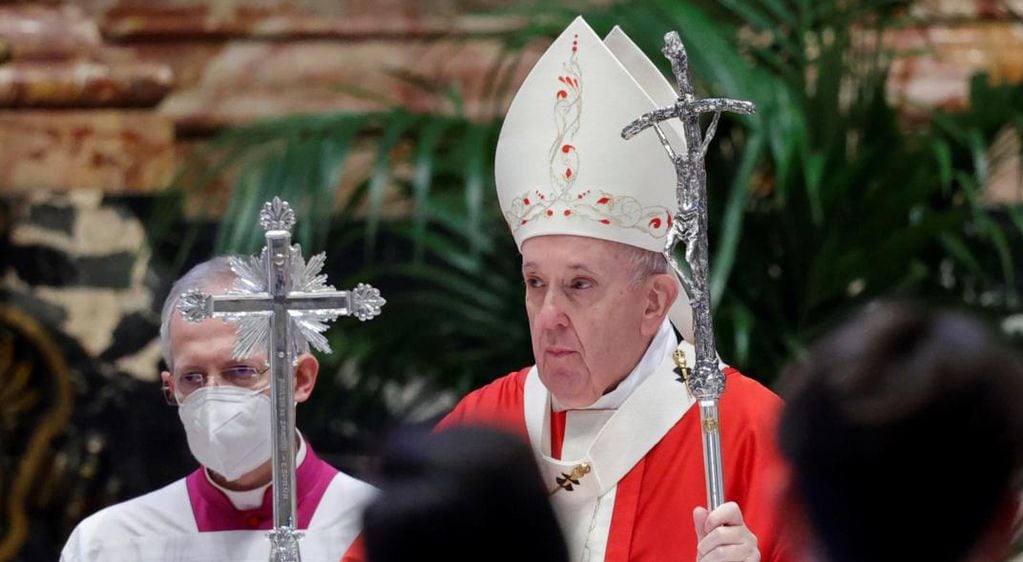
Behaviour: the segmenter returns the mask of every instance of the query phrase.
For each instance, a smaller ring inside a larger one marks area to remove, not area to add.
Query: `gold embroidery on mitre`
[[[560,477],[555,477],[556,486],[548,494],[553,495],[562,490],[570,492],[574,490],[573,486],[578,486],[582,477],[591,472],[591,468],[589,464],[584,462],[574,467],[570,473],[562,473]]]
[[[536,188],[528,190],[513,200],[504,215],[513,233],[533,221],[555,218],[563,220],[585,220],[615,227],[640,230],[656,238],[664,238],[672,225],[672,213],[663,206],[645,206],[636,198],[595,189],[573,192],[581,165],[580,156],[574,141],[580,126],[582,111],[583,78],[578,59],[578,36],[574,37],[569,60],[563,64],[564,74],[557,77],[558,85],[555,94],[554,116],[557,132],[549,150],[549,177],[552,190],[546,191]]]

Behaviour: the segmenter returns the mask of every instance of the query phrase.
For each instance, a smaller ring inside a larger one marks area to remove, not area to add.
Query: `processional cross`
[[[694,372],[690,377],[682,348],[676,351],[675,360],[690,392],[697,401],[700,409],[708,506],[711,510],[724,502],[724,490],[718,409],[718,403],[725,386],[724,376],[719,367],[713,331],[708,273],[709,269],[705,156],[723,111],[752,115],[756,109],[752,102],[721,98],[698,98],[695,94],[689,69],[687,52],[677,32],[666,33],[663,53],[671,62],[678,86],[678,98],[673,105],[657,109],[640,117],[623,129],[622,135],[626,140],[653,126],[676,169],[678,209],[665,245],[664,254],[689,294],[693,309],[696,357]],[[677,153],[656,124],[675,118],[680,119],[684,127],[686,146],[684,153]],[[675,261],[674,248],[679,241],[685,244],[685,255],[691,274],[687,274]],[[698,120],[703,113],[715,113],[704,138]]]
[[[265,230],[266,243],[259,257],[230,258],[231,267],[236,276],[235,284],[225,295],[208,295],[196,289],[181,295],[178,309],[188,321],[197,323],[214,316],[236,324],[238,333],[233,355],[238,360],[265,350],[269,359],[271,384],[272,428],[273,529],[267,533],[271,543],[270,562],[298,562],[300,558],[296,517],[294,363],[307,342],[324,353],[330,353],[329,343],[322,333],[328,328],[327,323],[341,316],[354,316],[363,321],[374,318],[386,302],[376,288],[360,283],[351,291],[338,291],[326,283],[327,276],[320,273],[325,261],[325,253],[320,253],[306,262],[298,244],[291,245],[291,230],[295,222],[294,213],[288,204],[277,197],[265,204],[260,214],[260,224]]]

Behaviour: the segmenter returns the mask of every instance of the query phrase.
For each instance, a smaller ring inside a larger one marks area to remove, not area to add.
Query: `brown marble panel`
[[[513,91],[492,92],[497,62],[504,60],[500,72],[511,72],[510,85],[517,86],[538,56],[539,49],[529,49],[521,59],[501,59],[502,50],[497,40],[404,41],[370,40],[360,42],[304,41],[285,43],[236,41],[231,43],[210,61],[196,85],[172,92],[160,107],[161,112],[174,120],[182,134],[202,133],[256,119],[294,113],[334,111],[364,111],[399,106],[415,111],[455,112],[459,110],[457,99],[464,100],[464,112],[472,118],[486,118],[503,112]]]
[[[173,125],[168,119],[152,112],[140,111],[0,111],[0,191],[30,191],[40,189],[54,189],[99,188],[109,193],[130,192],[143,192],[161,189],[171,181],[174,162]]]
[[[94,20],[88,17],[79,9],[72,5],[60,6],[44,6],[32,4],[0,5],[0,43],[6,44],[10,51],[10,55],[15,59],[64,59],[92,54],[100,45],[101,41],[99,30]]]
[[[102,52],[102,60],[110,62],[136,62],[164,66],[170,69],[174,79],[174,89],[179,90],[195,87],[203,77],[207,66],[224,48],[225,43],[201,41],[170,41],[168,42],[150,42],[132,43],[105,48]]]
[[[169,67],[150,63],[121,63],[109,64],[78,60],[47,62],[14,62],[0,66],[0,107],[50,107],[73,108],[112,107],[151,107],[159,103],[172,87],[173,75]]]
[[[110,39],[121,42],[160,40],[219,40],[231,38],[243,38],[268,40],[331,39],[389,36],[406,38],[458,34],[509,32],[521,25],[521,18],[470,15],[456,11],[450,2],[391,2],[375,2],[373,6],[342,6],[332,13],[292,4],[276,7],[236,5],[223,7],[216,4],[168,5],[118,5],[106,12],[101,23],[103,34]]]
[[[910,110],[935,107],[954,108],[964,107],[968,102],[968,83],[971,76],[979,72],[986,72],[997,82],[1017,82],[1023,79],[1023,23],[1004,21],[991,21],[951,25],[936,25],[898,30],[888,34],[887,43],[898,55],[893,64],[889,81],[889,93],[892,100]]]
[[[1008,19],[1023,13],[1023,0],[918,0],[911,9],[910,14],[915,17],[929,19]]]

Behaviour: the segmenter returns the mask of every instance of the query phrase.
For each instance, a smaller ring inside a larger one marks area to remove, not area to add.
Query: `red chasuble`
[[[689,409],[618,483],[604,557],[605,562],[695,561],[697,540],[692,520],[692,508],[706,504],[699,411],[694,407]],[[794,559],[783,537],[783,523],[778,508],[778,484],[783,476],[784,466],[774,445],[774,431],[781,400],[768,389],[728,367],[726,374],[726,390],[720,402],[721,427],[726,499],[739,503],[746,523],[757,537],[762,561],[783,562]],[[530,367],[501,378],[471,393],[439,424],[439,428],[457,424],[486,424],[510,430],[528,438],[524,404],[524,386]],[[565,424],[564,411],[550,415],[551,456],[559,457]]]

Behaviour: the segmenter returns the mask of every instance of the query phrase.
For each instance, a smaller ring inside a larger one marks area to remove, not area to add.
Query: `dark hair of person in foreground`
[[[393,442],[383,459],[381,493],[364,513],[364,534],[367,562],[408,562],[420,560],[511,562],[567,562],[567,550],[529,446],[522,438],[493,429],[465,426],[452,428],[436,434],[406,433]]]
[[[1002,345],[977,321],[961,313],[933,309],[906,302],[875,303],[813,345],[808,354],[785,372],[783,397],[787,400],[779,425],[780,449],[790,462],[792,471],[788,494],[810,538],[815,557],[828,562],[899,561],[953,562],[1002,559],[1011,543],[1023,463],[1023,370],[1019,357]]]

